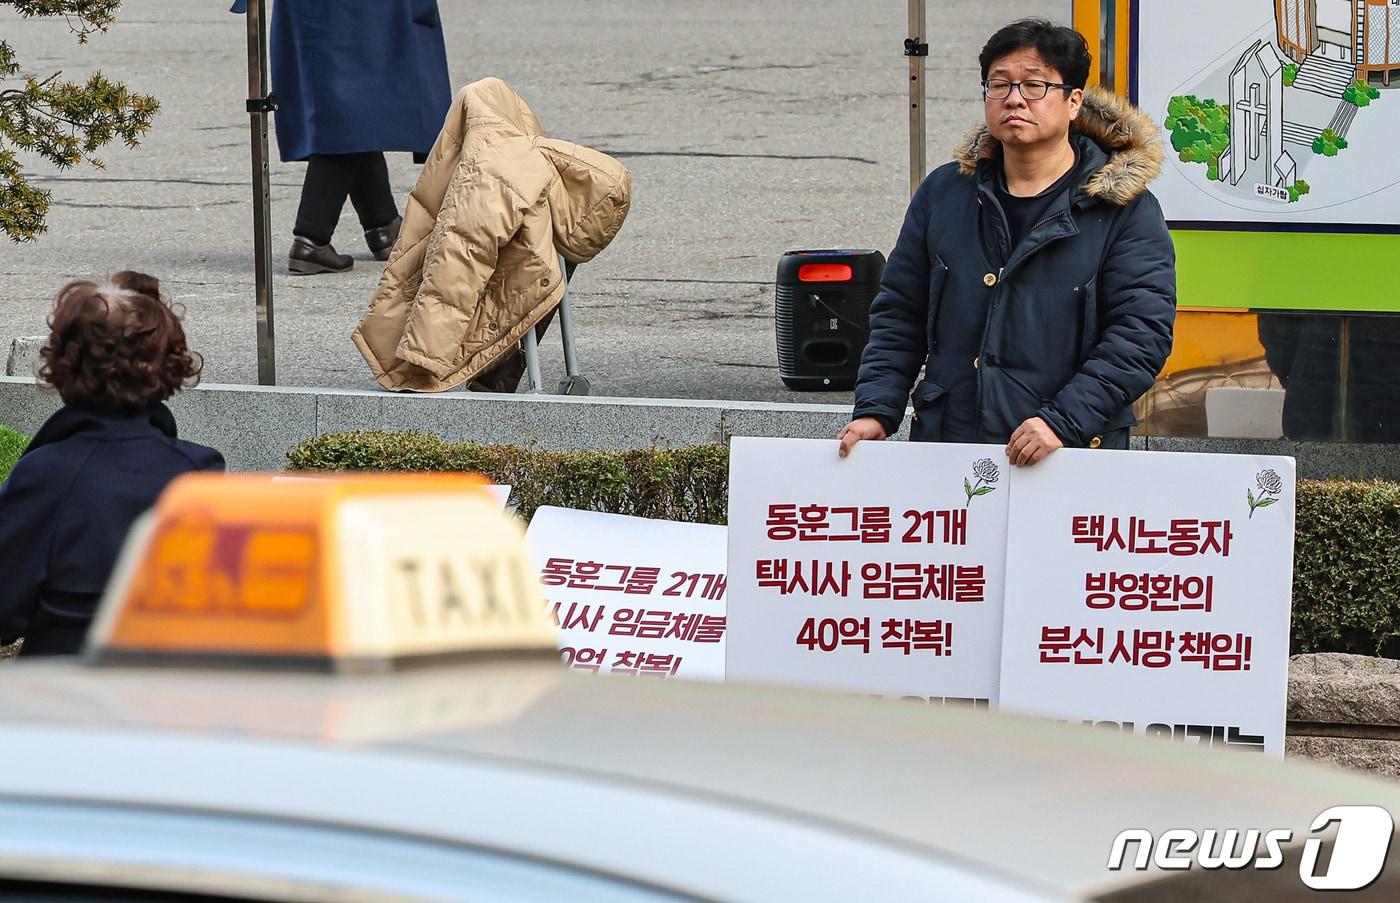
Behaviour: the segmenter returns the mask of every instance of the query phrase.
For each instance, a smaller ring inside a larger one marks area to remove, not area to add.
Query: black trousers
[[[381,151],[339,155],[312,155],[309,159],[293,233],[320,245],[329,244],[348,196],[364,229],[370,230],[389,224],[398,214],[389,180],[385,158]]]

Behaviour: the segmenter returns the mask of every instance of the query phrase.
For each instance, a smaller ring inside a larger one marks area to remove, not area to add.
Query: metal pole
[[[910,93],[910,195],[914,194],[926,174],[926,162],[925,61],[928,51],[928,45],[924,39],[926,24],[926,0],[909,0],[908,7],[909,20],[908,35],[905,41],[904,52],[909,61]]]
[[[559,306],[559,315],[561,338],[565,360],[566,376],[573,377],[580,375],[575,342],[575,335],[573,327],[572,306],[569,296],[568,280],[566,275],[565,280],[565,290]],[[562,273],[567,273],[567,262],[563,256],[559,255],[558,259]]]
[[[572,306],[571,300],[566,296],[559,305],[559,316],[566,370],[566,375],[571,377],[580,375],[580,371],[575,344],[575,335],[573,327]]]
[[[526,362],[526,371],[528,382],[528,394],[543,393],[542,373],[539,357],[539,346],[535,328],[532,327],[526,331],[522,339],[522,352],[525,356]]]
[[[258,381],[262,385],[276,385],[274,318],[272,290],[269,151],[268,144],[268,116],[276,107],[275,98],[268,92],[267,27],[265,0],[248,0],[246,13],[249,85],[247,110],[250,115],[252,157],[254,246]]]
[[[1352,441],[1352,419],[1350,409],[1350,396],[1351,346],[1350,333],[1351,317],[1344,315],[1339,316],[1338,349],[1338,373],[1337,414],[1335,420],[1335,437],[1341,441]]]

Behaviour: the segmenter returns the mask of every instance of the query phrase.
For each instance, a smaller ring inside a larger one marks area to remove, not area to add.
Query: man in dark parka
[[[840,432],[842,458],[862,439],[883,439],[897,431],[912,393],[913,441],[1006,442],[1011,464],[1032,465],[1058,447],[1127,448],[1133,402],[1150,388],[1171,350],[1175,305],[1174,249],[1158,203],[1147,189],[1164,159],[1158,127],[1140,111],[1109,93],[1085,87],[1091,62],[1086,42],[1078,33],[1042,20],[1023,20],[999,30],[980,53],[986,123],[970,133],[952,161],[926,177],[913,199],[870,312],[870,333],[855,391],[854,420]]]

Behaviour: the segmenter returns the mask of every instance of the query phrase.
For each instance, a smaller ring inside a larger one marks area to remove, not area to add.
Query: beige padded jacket
[[[558,254],[577,264],[588,261],[606,247],[620,229],[630,206],[630,175],[622,164],[601,152],[544,136],[540,123],[522,99],[499,79],[487,77],[460,90],[408,202],[401,231],[369,309],[352,336],[378,382],[388,389],[429,392],[447,390],[465,383],[518,345],[521,337],[560,302],[565,287]]]

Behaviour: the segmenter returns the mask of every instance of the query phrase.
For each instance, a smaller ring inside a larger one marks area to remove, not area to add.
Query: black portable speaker
[[[877,293],[886,258],[878,251],[866,249],[845,250],[803,250],[786,252],[779,260],[775,292],[775,322],[780,377],[787,387],[797,390],[846,390],[854,386],[862,353],[868,337],[869,306]]]

